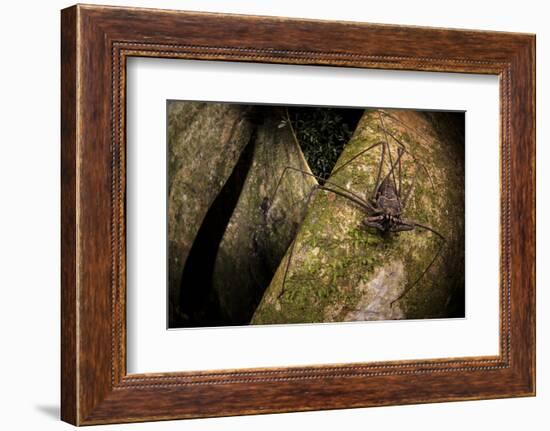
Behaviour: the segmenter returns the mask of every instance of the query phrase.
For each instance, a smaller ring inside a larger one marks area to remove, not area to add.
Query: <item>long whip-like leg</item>
[[[403,150],[400,148],[398,148],[398,158],[399,162],[398,169],[399,186],[397,194],[399,198],[400,199],[401,199],[402,181],[402,172],[401,161],[401,157]]]
[[[300,172],[306,175],[311,176],[315,178],[319,181],[325,181],[325,179],[321,177],[315,176],[314,174],[301,170],[297,168],[286,166],[284,169],[277,182],[274,190],[271,197],[267,199],[268,208],[271,206],[280,187],[283,179],[287,173],[291,170]]]
[[[282,178],[288,171],[292,171],[300,173],[304,175],[310,176],[324,183],[322,185],[326,187],[328,185],[332,188],[334,188],[333,192],[340,195],[345,194],[348,199],[354,202],[358,205],[364,209],[368,211],[375,211],[371,204],[358,195],[354,192],[347,189],[337,184],[318,176],[313,174],[294,167],[287,166],[285,167],[274,192],[272,198],[274,198],[280,185]],[[272,200],[270,200],[271,205]]]
[[[405,152],[398,152],[398,157],[394,163],[391,166],[390,170],[383,179],[381,183],[380,184],[387,180],[394,171],[396,166],[401,163],[401,158],[404,153]],[[376,193],[378,193],[378,190],[376,190]]]
[[[409,198],[413,191],[416,183],[418,169],[416,165],[415,166],[415,174],[412,179],[412,181],[401,203],[402,208],[406,208]]]
[[[304,221],[307,214],[307,210],[310,202],[315,192],[321,189],[321,186],[317,185],[312,188],[307,197],[304,209],[299,228],[289,248],[288,257],[285,266],[285,268],[281,285],[281,289],[276,299],[281,299],[285,291],[285,285],[290,265],[294,251],[295,247],[296,241],[299,235]]]
[[[435,187],[431,176],[428,169],[424,164],[417,160],[417,158],[407,150],[403,142],[398,138],[390,131],[386,129],[384,129],[387,134],[391,137],[401,150],[410,156],[415,164],[415,174],[413,177],[412,182],[404,197],[401,202],[401,207],[406,208],[409,198],[415,186],[418,169],[418,165],[425,171],[431,184],[433,190],[435,191]],[[399,179],[400,183],[398,195],[401,200],[401,190],[402,184],[401,173],[399,173]],[[384,111],[379,111],[379,116],[381,112],[387,115]],[[398,169],[401,169],[400,165]]]
[[[318,191],[324,191],[331,192],[363,207],[364,208],[366,204],[370,205],[366,201],[360,202],[354,197],[349,195],[350,192],[344,189],[346,191],[344,192],[336,189],[332,189],[329,182],[329,186],[323,185],[325,186],[317,185],[319,186],[314,186],[308,195],[305,206],[305,208],[301,223],[297,233],[289,248],[287,261],[286,261],[281,290],[278,295],[277,299],[281,298],[285,291],[285,285],[290,265],[294,252],[296,240],[298,237],[302,227],[304,221],[307,214],[307,209],[315,192]],[[377,212],[376,209],[373,208],[373,212]]]
[[[384,163],[385,153],[387,145],[387,142],[383,144],[381,158],[379,162],[376,180],[376,182],[371,195],[371,198],[375,198],[378,192],[380,185],[380,181],[382,170]]]
[[[391,171],[391,175],[395,191],[396,189],[397,191],[397,185],[394,172],[393,166],[393,162],[391,152],[388,141],[388,134],[382,117],[380,113],[381,112],[378,112],[382,130],[383,130],[385,138],[386,145],[388,148],[388,156],[390,163]]]
[[[413,161],[421,167],[426,173],[429,179],[433,189],[435,190],[435,186],[434,185],[433,180],[429,172],[429,171],[425,165],[419,161],[418,161],[416,157],[406,149],[406,147],[401,140],[394,135],[394,134],[389,131],[387,131],[388,134],[403,150],[405,152],[412,157]]]
[[[408,124],[404,121],[400,119],[392,114],[382,109],[379,109],[378,112],[383,114],[385,116],[394,121],[399,123],[410,131],[417,135],[419,137],[423,140],[428,143],[430,142],[426,137],[425,135],[419,132],[413,127]]]
[[[364,154],[378,146],[383,145],[384,145],[384,141],[380,141],[365,149],[361,151],[354,156],[352,157],[341,165],[336,168],[331,172],[331,176],[335,175],[338,172],[351,163]]]
[[[438,249],[434,256],[428,265],[416,279],[415,281],[405,288],[403,292],[396,298],[390,302],[390,307],[393,307],[394,303],[400,300],[409,292],[415,287],[422,278],[429,270],[437,259],[441,253],[446,242],[446,238],[440,233],[434,229],[428,226],[419,223],[413,222],[403,221],[403,225],[409,225],[427,230],[433,233],[439,237],[441,241],[440,241]]]

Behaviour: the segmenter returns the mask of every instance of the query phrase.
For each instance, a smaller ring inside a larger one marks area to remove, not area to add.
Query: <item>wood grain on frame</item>
[[[535,39],[534,35],[383,25],[78,5],[62,11],[61,45],[62,49],[62,328],[62,419],[76,425],[276,412],[297,411],[535,395]],[[259,369],[127,375],[125,351],[125,67],[128,56],[136,56],[235,61],[494,74],[500,76],[501,156],[501,217],[500,354],[495,357],[444,358],[431,360]]]

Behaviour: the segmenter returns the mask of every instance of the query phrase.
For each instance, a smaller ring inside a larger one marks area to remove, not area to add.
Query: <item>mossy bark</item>
[[[262,110],[254,137],[252,162],[236,206],[219,247],[212,280],[223,321],[235,324],[248,324],[256,307],[261,299],[289,245],[294,237],[303,216],[301,212],[305,197],[317,182],[313,177],[286,170],[285,167],[293,167],[310,172],[301,150],[286,117],[285,109],[267,107]]]
[[[303,216],[300,205],[306,195],[317,182],[314,178],[289,172],[282,176],[286,166],[310,171],[288,121],[286,111],[280,108],[215,103],[181,102],[170,102],[168,106],[168,137],[169,201],[168,210],[170,327],[227,324],[247,324],[294,236]]]
[[[382,177],[390,174],[390,160],[397,161],[399,140],[408,151],[402,155],[400,167],[402,182],[399,186],[398,164],[394,170],[396,188],[400,189],[402,203],[409,196],[403,208],[402,217],[436,230],[446,239],[439,255],[442,240],[430,230],[417,227],[412,231],[384,234],[374,228],[365,228],[363,221],[367,216],[366,212],[349,200],[328,191],[318,191],[307,208],[307,214],[296,237],[286,279],[283,283],[289,252],[285,256],[252,319],[252,324],[291,323],[420,318],[455,317],[460,315],[464,300],[464,145],[461,133],[449,133],[453,127],[444,115],[401,110],[368,110],[362,117],[354,134],[340,156],[329,181],[354,192],[366,199],[371,197],[374,189],[383,146],[379,145],[339,170],[351,158],[378,142],[389,141],[390,154],[386,153]]]
[[[183,268],[198,230],[209,208],[230,175],[243,150],[250,140],[253,132],[254,126],[248,118],[246,108],[239,105],[173,101],[168,103],[168,193],[169,281],[169,317],[171,324],[180,319],[181,285]]]

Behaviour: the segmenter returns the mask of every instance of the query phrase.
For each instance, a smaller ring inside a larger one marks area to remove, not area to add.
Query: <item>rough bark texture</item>
[[[219,300],[219,305],[223,321],[238,324],[245,324],[249,323],[253,313],[294,236],[303,216],[301,212],[303,203],[307,194],[317,182],[314,178],[287,170],[283,177],[284,168],[289,166],[310,172],[301,150],[286,119],[285,109],[265,108],[255,133],[252,161],[237,204],[225,232],[218,251],[213,277],[213,287]],[[277,192],[276,186],[281,179]]]
[[[383,235],[380,231],[365,227],[362,222],[367,215],[360,207],[334,193],[319,191],[309,205],[306,217],[296,237],[293,254],[284,285],[283,280],[289,252],[282,261],[252,320],[252,324],[450,317],[460,315],[464,292],[464,156],[463,136],[455,131],[445,114],[424,114],[412,111],[372,110],[364,114],[352,138],[344,149],[329,180],[366,198],[372,195],[376,180],[382,146],[375,147],[336,173],[337,169],[351,158],[375,143],[387,140],[390,145],[392,160],[397,160],[396,138],[404,144],[408,152],[401,159],[402,199],[411,189],[410,196],[403,209],[402,217],[423,224],[441,233],[446,239],[442,252],[424,276],[414,284],[436,255],[442,241],[436,235],[425,229]],[[387,156],[381,177],[390,172],[390,163]],[[389,305],[406,291],[403,298]],[[397,169],[395,186],[399,186]]]
[[[197,326],[247,324],[294,236],[303,216],[301,204],[305,196],[317,182],[314,178],[289,172],[282,176],[286,166],[310,171],[290,126],[284,109],[258,106],[248,106],[216,103],[170,102],[168,110],[169,138],[169,256],[170,326]]]
[[[243,150],[250,140],[253,132],[253,126],[247,117],[245,108],[239,105],[171,101],[168,105],[168,137],[169,203],[168,207],[169,269],[170,323],[180,319],[181,284],[184,265],[200,226],[210,206],[221,190],[237,162]]]

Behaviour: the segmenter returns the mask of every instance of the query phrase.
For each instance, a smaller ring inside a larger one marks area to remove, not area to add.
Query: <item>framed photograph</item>
[[[62,386],[61,419],[81,425],[527,396],[535,395],[535,35],[81,5],[62,10]]]

